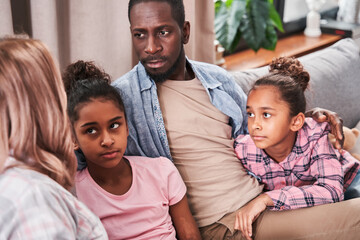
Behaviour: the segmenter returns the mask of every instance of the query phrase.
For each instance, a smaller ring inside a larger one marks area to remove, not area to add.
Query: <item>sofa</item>
[[[360,131],[360,103],[357,102],[360,97],[360,50],[352,38],[342,39],[328,47],[301,57],[299,59],[310,74],[310,88],[305,93],[307,100],[307,109],[318,107],[324,108],[338,113],[343,120],[344,125],[350,128],[357,127]],[[235,71],[231,72],[235,80],[247,94],[256,79],[268,73],[268,66],[242,71]],[[360,138],[358,138],[357,144],[350,152],[360,153]]]

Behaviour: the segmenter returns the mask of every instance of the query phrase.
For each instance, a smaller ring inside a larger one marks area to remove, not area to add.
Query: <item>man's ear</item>
[[[189,42],[190,32],[190,25],[189,21],[185,21],[182,29],[182,42],[183,44],[187,44]]]
[[[296,116],[292,117],[291,123],[290,130],[295,132],[300,130],[303,126],[305,121],[305,115],[302,113],[297,114]]]

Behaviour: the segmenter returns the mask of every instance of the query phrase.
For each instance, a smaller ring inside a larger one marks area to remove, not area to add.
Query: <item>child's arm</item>
[[[305,168],[305,166],[295,166],[294,172],[298,171],[298,175],[302,178],[292,184],[296,186],[287,186],[278,190],[274,190],[264,193],[271,197],[274,203],[274,209],[277,210],[293,209],[312,206],[329,203],[337,202],[343,200],[344,182],[344,175],[341,162],[339,160],[331,144],[328,140],[327,134],[325,134],[319,138],[315,146],[312,150],[311,159],[308,164],[310,169],[303,173],[297,169]]]
[[[248,240],[251,240],[252,232],[252,224],[265,209],[269,206],[273,206],[273,202],[271,198],[267,195],[265,194],[261,194],[256,198],[251,201],[246,205],[239,210],[236,215],[235,224],[234,228],[241,231],[243,236]]]
[[[169,212],[176,230],[177,236],[177,238],[181,240],[184,239],[201,239],[200,233],[197,225],[190,211],[188,204],[186,195],[184,195],[184,197],[177,203],[169,207]]]

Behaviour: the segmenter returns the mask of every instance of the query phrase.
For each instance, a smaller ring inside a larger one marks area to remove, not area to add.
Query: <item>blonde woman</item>
[[[76,169],[76,161],[73,151],[69,124],[66,113],[66,97],[59,71],[46,47],[38,40],[19,38],[2,38],[0,42],[0,239],[107,239],[105,231],[98,218],[93,215],[87,208],[67,191],[72,187],[73,179]]]

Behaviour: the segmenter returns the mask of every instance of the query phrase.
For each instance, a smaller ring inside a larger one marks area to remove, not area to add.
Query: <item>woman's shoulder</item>
[[[79,236],[87,231],[88,236],[91,236],[92,229],[101,235],[104,231],[97,217],[91,213],[85,205],[80,202],[68,191],[56,182],[47,176],[43,174],[33,170],[20,167],[11,167],[0,175],[0,203],[6,203],[7,207],[6,212],[2,212],[1,216],[11,216],[13,222],[18,224],[27,221],[32,221],[35,225],[47,222],[49,228],[46,233],[61,232],[69,234],[75,234],[71,236]],[[40,212],[42,217],[36,217]],[[59,225],[59,220],[63,223]],[[2,221],[2,217],[0,217],[0,222]]]
[[[34,192],[38,192],[46,191],[49,186],[52,180],[47,176],[36,171],[18,166],[20,167],[13,167],[9,168],[3,172],[0,176],[0,194],[2,197],[6,196],[10,198],[19,199],[29,193]]]
[[[6,199],[10,202],[15,202],[19,206],[26,207],[27,204],[38,205],[44,204],[49,205],[49,203],[53,201],[62,202],[71,202],[75,201],[74,196],[68,191],[48,176],[34,170],[28,169],[21,167],[12,167],[0,175],[0,195],[2,199]],[[33,202],[28,200],[36,199],[37,201]],[[52,209],[52,206],[48,207]]]

